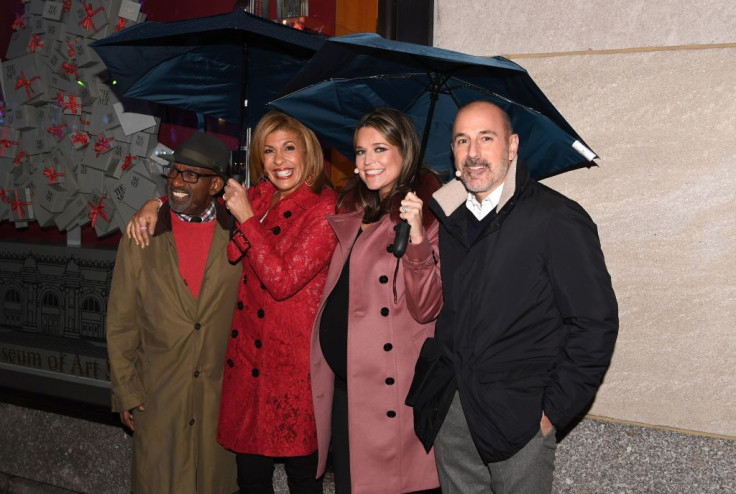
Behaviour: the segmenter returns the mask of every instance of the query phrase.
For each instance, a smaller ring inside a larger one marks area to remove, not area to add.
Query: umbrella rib
[[[380,74],[347,78],[343,77],[326,79],[331,82],[362,80],[365,79],[369,80],[384,79],[415,79],[427,76],[430,80],[429,84],[425,85],[425,90],[432,95],[436,100],[436,95],[443,93],[450,94],[451,88],[446,87],[446,81],[452,76],[439,73],[423,73],[418,72],[414,73],[386,74]],[[406,107],[411,107],[421,95],[419,95]]]
[[[430,128],[435,108],[439,93],[442,92],[447,80],[450,78],[450,74],[432,73],[433,74],[428,73],[431,82],[428,88],[430,96],[430,104],[425,121],[421,144],[419,157],[420,161],[423,161],[430,132]]]
[[[431,82],[426,87],[428,92],[438,94],[442,93],[450,96],[460,106],[459,102],[453,93],[453,90],[459,88],[471,89],[484,94],[513,105],[524,108],[538,114],[542,114],[538,110],[522,104],[482,87],[447,74],[433,73],[423,73],[417,72],[415,73],[385,74],[380,74],[356,77],[343,77],[326,79],[333,82],[359,80],[360,79],[409,79],[421,77],[429,77]],[[436,84],[437,80],[432,78],[433,74],[435,75],[442,76],[441,84]],[[418,95],[411,103],[415,103],[418,98]],[[448,81],[452,81],[453,85],[446,84]],[[436,89],[431,86],[436,85]],[[412,104],[406,106],[411,107]]]
[[[537,114],[542,115],[542,113],[535,109],[517,102],[495,92],[457,78],[453,78],[453,81],[457,83],[454,87],[447,86],[446,90],[456,103],[457,100],[452,92],[455,88],[460,88],[470,89],[487,95],[507,103],[528,110]]]
[[[434,93],[439,94],[441,93],[449,95],[458,106],[461,106],[458,99],[454,95],[453,90],[459,88],[471,89],[507,103],[520,107],[541,115],[539,111],[534,108],[524,105],[499,94],[482,87],[447,74],[433,73],[417,73],[385,74],[381,74],[351,78],[332,78],[328,80],[332,81],[366,79],[410,79],[420,77],[428,77],[431,82],[426,86],[427,90],[430,94]],[[433,78],[433,74],[436,76],[441,76],[441,83],[437,84],[438,78]],[[418,95],[407,107],[411,107],[419,97]],[[448,81],[453,81],[452,85],[447,84]]]

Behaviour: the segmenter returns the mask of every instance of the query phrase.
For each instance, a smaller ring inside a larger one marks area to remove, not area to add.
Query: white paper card
[[[123,107],[122,103],[113,103],[113,108],[124,131],[125,135],[130,135],[150,127],[156,124],[156,122],[153,116],[149,114],[130,112],[126,112]]]
[[[46,1],[43,8],[42,18],[58,21],[61,19],[62,14],[64,5],[63,2],[51,1]]]
[[[164,154],[172,154],[173,150],[161,143],[158,143],[152,151],[148,157],[163,167],[169,165],[168,161],[160,157],[159,155]]]
[[[118,16],[131,21],[137,21],[139,12],[141,7],[139,3],[129,0],[123,0],[120,7]]]

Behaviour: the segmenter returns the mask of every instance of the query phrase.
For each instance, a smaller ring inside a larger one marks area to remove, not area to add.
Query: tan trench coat
[[[235,456],[215,442],[224,358],[242,267],[228,263],[225,247],[229,239],[228,216],[218,203],[218,221],[213,238],[198,299],[194,298],[181,278],[168,205],[162,206],[154,235],[148,247],[141,249],[126,238],[120,241],[108,306],[107,339],[112,381],[112,410],[119,412],[145,403],[145,412],[134,411],[136,430],[133,435],[132,492],[137,493],[206,493],[233,493],[236,489]]]

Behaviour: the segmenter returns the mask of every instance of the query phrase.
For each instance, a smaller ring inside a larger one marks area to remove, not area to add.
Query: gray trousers
[[[554,430],[545,437],[541,431],[515,455],[504,461],[489,463],[484,463],[472,439],[462,407],[458,393],[456,393],[448,413],[434,443],[436,459],[441,487],[443,494],[550,494],[552,487],[556,442]]]

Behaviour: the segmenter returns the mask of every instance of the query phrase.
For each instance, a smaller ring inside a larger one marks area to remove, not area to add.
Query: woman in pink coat
[[[412,380],[415,363],[424,340],[434,333],[434,322],[442,305],[441,286],[437,244],[438,223],[424,205],[440,184],[435,175],[420,165],[418,137],[410,119],[395,109],[379,108],[366,115],[355,131],[356,174],[343,190],[338,201],[339,214],[327,218],[339,241],[331,260],[324,292],[312,333],[311,348],[311,380],[317,431],[320,475],[324,472],[328,451],[331,444],[337,493],[401,493],[432,489],[439,485],[433,452],[427,453],[414,433],[412,409],[403,404]],[[401,219],[410,224],[410,243],[400,260],[392,253],[396,226]]]

